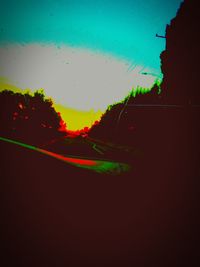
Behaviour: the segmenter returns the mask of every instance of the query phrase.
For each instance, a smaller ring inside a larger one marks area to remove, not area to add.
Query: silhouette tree
[[[166,48],[161,55],[161,67],[163,74],[162,92],[166,102],[187,105],[200,103],[199,82],[199,61],[200,57],[199,50],[200,41],[199,34],[199,25],[198,21],[199,15],[199,3],[195,0],[185,0],[181,5],[177,13],[177,15],[166,28]]]
[[[163,74],[163,80],[161,84],[161,92],[156,84],[149,93],[142,94],[142,89],[140,94],[134,95],[132,91],[124,101],[109,108],[103,116],[99,124],[92,127],[90,133],[92,137],[107,139],[120,143],[126,143],[131,145],[136,144],[147,147],[158,142],[159,138],[161,145],[164,136],[170,136],[178,131],[178,127],[179,123],[184,125],[186,117],[183,116],[184,111],[179,108],[175,110],[173,106],[189,106],[191,104],[196,106],[200,105],[199,77],[198,73],[199,55],[199,40],[198,18],[199,14],[198,1],[190,0],[185,0],[181,5],[176,16],[166,28],[166,50],[161,53],[161,67]]]
[[[0,125],[0,133],[1,135],[13,138],[36,145],[41,145],[55,138],[58,138],[66,135],[66,125],[63,121],[59,113],[56,112],[52,105],[53,104],[51,99],[46,99],[42,91],[36,91],[33,96],[27,93],[23,94],[19,93],[15,93],[9,90],[5,90],[0,93],[0,104],[1,108],[0,115],[1,122]]]
[[[143,132],[141,132],[147,123],[147,120],[152,121],[151,115],[146,114],[146,112],[142,114],[141,109],[138,109],[139,106],[150,104],[154,105],[155,104],[161,103],[161,100],[159,92],[160,90],[159,86],[156,82],[150,90],[145,88],[137,88],[137,90],[132,90],[126,98],[122,102],[109,106],[105,113],[101,118],[100,122],[98,124],[94,124],[91,128],[89,134],[92,137],[106,140],[123,144],[131,145],[135,144],[137,132],[141,137]]]

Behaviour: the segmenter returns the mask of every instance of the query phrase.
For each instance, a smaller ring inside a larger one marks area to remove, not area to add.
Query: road
[[[177,262],[181,265],[190,266],[186,260],[193,258],[194,243],[199,227],[198,214],[197,205],[198,187],[192,177],[197,174],[194,167],[191,162],[176,158],[171,156],[171,151],[166,151],[155,161],[153,157],[144,162],[135,164],[132,171],[118,175],[110,175],[75,166],[68,162],[73,160],[76,165],[80,158],[68,157],[57,159],[58,153],[48,155],[49,151],[35,151],[37,148],[0,139],[1,160],[1,225],[2,229],[1,266],[41,267],[72,266],[123,266],[128,267],[133,266],[142,267],[151,265],[164,267],[171,266],[179,266],[172,263]],[[82,162],[86,164],[96,164],[96,160]],[[163,156],[167,153],[167,162],[163,160]]]

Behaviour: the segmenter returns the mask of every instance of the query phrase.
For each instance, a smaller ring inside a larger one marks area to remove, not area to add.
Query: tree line
[[[16,93],[10,90],[4,90],[0,92],[0,135],[6,137],[15,139],[35,145],[40,146],[54,139],[63,137],[67,135],[67,131],[65,122],[62,119],[60,114],[55,111],[52,100],[48,98],[45,98],[44,91],[37,91],[32,95],[28,93],[28,92],[24,94],[20,93]]]

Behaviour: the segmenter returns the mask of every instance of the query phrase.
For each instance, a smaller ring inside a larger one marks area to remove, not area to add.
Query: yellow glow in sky
[[[95,111],[91,109],[90,111],[81,111],[70,108],[68,108],[54,102],[53,101],[53,105],[56,111],[61,113],[61,118],[65,121],[67,125],[67,129],[70,130],[74,131],[82,129],[85,127],[91,127],[91,126],[95,121],[100,119],[100,118],[103,113],[103,111]],[[23,90],[11,84],[3,78],[0,78],[0,91],[7,89],[8,90],[12,90],[13,92],[26,93],[27,91],[31,94],[32,94],[31,90],[27,88],[28,89]]]
[[[61,113],[62,119],[66,122],[67,126],[67,129],[75,131],[75,130],[79,130],[84,128],[85,127],[91,127],[94,122],[98,120],[99,120],[103,113],[102,111],[96,111],[92,110],[88,111],[81,111],[69,108],[67,108],[63,106],[58,104],[54,104],[55,110]]]

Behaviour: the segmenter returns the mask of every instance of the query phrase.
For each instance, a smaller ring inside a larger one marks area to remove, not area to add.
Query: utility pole
[[[167,39],[166,38],[166,36],[163,36],[156,34],[156,37],[161,38]]]

